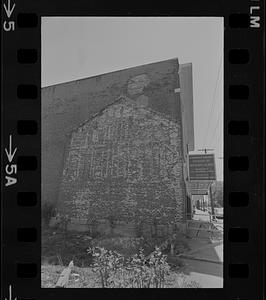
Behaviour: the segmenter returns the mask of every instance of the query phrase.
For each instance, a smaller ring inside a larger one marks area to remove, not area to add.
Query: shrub
[[[170,268],[168,264],[166,255],[163,255],[157,247],[148,260],[146,258],[144,254],[142,249],[140,249],[139,253],[135,255],[130,259],[128,268],[131,270],[132,278],[131,287],[144,288],[163,288],[165,283],[165,275],[169,273]]]
[[[123,257],[118,253],[114,251],[103,249],[105,248],[95,247],[96,248],[89,249],[88,252],[92,254],[94,258],[92,266],[93,267],[93,271],[99,273],[102,288],[105,288],[110,286],[112,281],[112,276],[114,275],[118,268],[122,266],[123,262]]]
[[[56,211],[55,206],[51,203],[49,202],[45,202],[42,207],[42,220],[43,220],[45,225],[49,225],[50,220],[54,215],[55,217]]]
[[[171,240],[172,245],[173,243],[174,249],[175,254],[179,254],[189,249],[189,245],[187,240],[184,236],[183,234],[179,233],[180,234],[175,234]],[[168,250],[170,250],[169,248]]]
[[[142,248],[144,249],[144,253],[147,255],[154,251],[154,250],[156,247],[161,245],[165,239],[166,238],[160,237],[149,237],[151,238],[147,238],[143,239]]]
[[[94,246],[95,246],[118,252],[126,257],[133,255],[138,252],[138,249],[142,246],[143,242],[143,238],[120,237],[114,237],[112,238],[106,238],[95,240],[93,242]]]
[[[170,268],[166,260],[167,260],[166,255],[163,255],[157,247],[154,252],[148,260],[146,258],[141,248],[138,253],[127,259],[117,252],[98,247],[93,247],[87,251],[93,255],[93,271],[98,273],[102,288],[162,288],[165,284],[165,275],[169,273]]]
[[[66,232],[67,230],[68,225],[71,221],[71,217],[70,219],[69,215],[65,214],[61,214],[59,213],[57,214],[58,222],[58,227],[64,231],[62,232]]]
[[[64,264],[68,264],[73,259],[75,266],[79,266],[79,267],[91,265],[92,261],[92,256],[87,254],[87,250],[91,245],[91,237],[86,234],[88,233],[67,232],[67,236],[65,236],[65,232],[61,229],[58,228],[56,231],[54,229],[47,232],[42,232],[42,256],[47,257],[53,256],[60,255]]]

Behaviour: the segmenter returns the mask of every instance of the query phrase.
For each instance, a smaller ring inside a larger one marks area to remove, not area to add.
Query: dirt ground
[[[74,267],[70,275],[69,281],[66,288],[101,288],[100,280],[96,273],[93,272],[91,268],[84,268]],[[198,288],[200,287],[198,283],[192,280],[185,274],[181,272],[170,272],[166,279],[165,288]],[[57,265],[56,266],[48,265],[43,265],[41,268],[41,284],[42,288],[54,288],[61,273],[65,267]]]
[[[47,288],[55,287],[57,281],[61,273],[70,260],[75,260],[75,266],[71,273],[67,288],[97,288],[101,287],[99,279],[89,266],[91,261],[88,255],[87,250],[92,240],[87,240],[86,235],[69,234],[67,238],[67,242],[65,246],[62,234],[58,232],[52,232],[49,230],[43,233],[43,248],[42,246],[43,257],[53,257],[53,262],[43,259],[42,266],[42,287]],[[173,267],[171,272],[167,279],[166,288],[191,287],[214,288],[223,288],[223,241],[218,241],[210,242],[210,240],[194,239],[186,239],[187,249],[182,249],[187,255],[187,257],[173,256],[168,255],[168,263]],[[61,264],[57,253],[61,254],[60,259],[62,258]]]

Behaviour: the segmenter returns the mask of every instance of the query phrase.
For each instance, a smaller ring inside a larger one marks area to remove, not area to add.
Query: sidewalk
[[[193,280],[198,281],[202,288],[223,288],[223,243],[221,242],[212,243],[205,241],[195,239],[191,239],[189,242],[190,249],[192,250],[187,253],[192,257],[190,258],[181,258],[185,265],[182,271],[187,275]]]

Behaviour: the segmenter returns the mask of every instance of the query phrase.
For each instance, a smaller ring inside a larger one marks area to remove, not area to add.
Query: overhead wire
[[[219,123],[221,119],[223,116],[223,108],[222,108],[219,113],[215,124],[214,129],[212,133],[212,135],[210,135],[209,145],[211,145],[214,139],[216,132],[218,128]],[[221,82],[221,78],[220,77],[219,83]],[[219,84],[218,85],[219,87]]]
[[[217,142],[216,142],[218,145],[220,141],[223,136],[223,129],[217,139]]]
[[[219,123],[223,115],[222,111],[221,111],[217,120],[215,126],[213,133],[210,139],[210,144],[209,142],[210,146],[212,142],[214,137],[215,137],[215,134],[217,130]]]
[[[209,127],[211,119],[213,114],[214,106],[216,98],[216,94],[218,86],[220,74],[222,63],[223,53],[222,51],[220,58],[219,66],[216,81],[214,91],[212,99],[211,107],[210,110],[207,124],[205,137],[204,139],[204,143],[205,147],[207,147],[206,143],[209,131]]]

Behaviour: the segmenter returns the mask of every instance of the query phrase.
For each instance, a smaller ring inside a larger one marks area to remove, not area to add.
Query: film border
[[[150,10],[144,9],[121,9],[121,7],[99,7],[80,0],[73,2],[54,1],[50,3],[32,1],[18,1],[4,0],[2,7],[2,51],[3,76],[2,87],[2,162],[2,178],[11,177],[9,186],[2,185],[2,245],[2,273],[3,299],[37,299],[56,298],[60,295],[66,299],[71,299],[74,295],[84,296],[92,292],[83,289],[77,290],[40,289],[40,251],[41,241],[40,194],[41,178],[40,174],[41,142],[40,86],[41,78],[41,16],[48,16],[198,16],[223,16],[225,25],[224,38],[224,112],[224,194],[225,210],[224,289],[175,290],[176,296],[187,298],[197,297],[201,299],[261,299],[263,290],[263,276],[262,263],[264,242],[263,237],[264,229],[264,194],[263,185],[264,171],[262,166],[264,146],[263,141],[263,110],[264,106],[263,73],[263,35],[264,22],[262,18],[264,7],[263,1],[236,1],[225,5],[223,1],[212,3],[202,2],[198,4],[187,1],[172,9],[156,8]],[[162,296],[170,291],[158,290],[155,295]],[[34,237],[28,241],[22,240],[26,235]],[[132,291],[133,296],[141,295],[139,290]],[[236,240],[238,236],[244,236],[242,243]],[[105,290],[98,290],[94,294],[104,294]],[[118,291],[123,295],[124,291]]]

